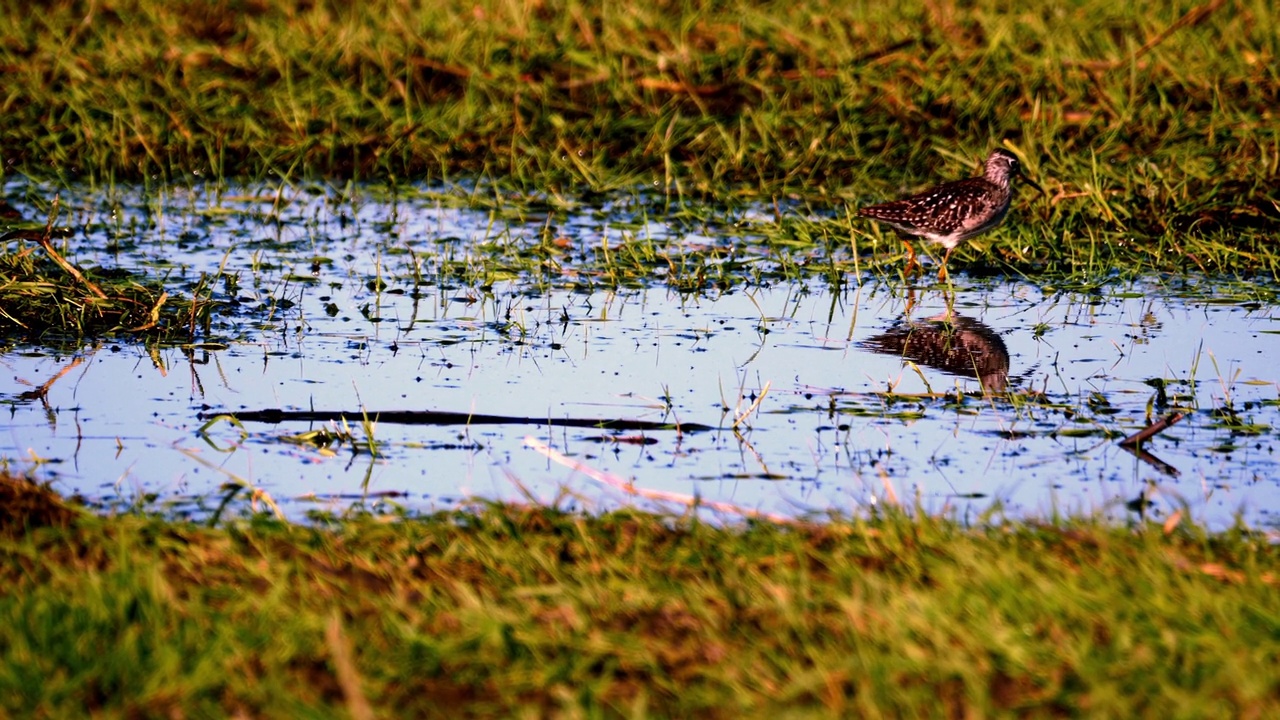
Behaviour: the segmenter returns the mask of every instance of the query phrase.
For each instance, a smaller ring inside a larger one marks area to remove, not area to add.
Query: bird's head
[[[1011,152],[1002,148],[998,148],[991,153],[985,162],[984,176],[991,183],[1002,186],[1007,186],[1012,178],[1016,176],[1043,194],[1044,190],[1036,183],[1028,178],[1023,172],[1021,161]]]

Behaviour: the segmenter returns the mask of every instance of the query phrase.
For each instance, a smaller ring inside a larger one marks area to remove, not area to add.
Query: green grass
[[[68,507],[19,479],[3,484],[7,513],[0,527],[0,707],[10,716],[155,716],[326,716],[367,703],[379,716],[627,715],[632,716],[954,716],[960,714],[1227,717],[1265,717],[1280,712],[1280,548],[1246,531],[1207,534],[1188,523],[1121,527],[1086,519],[967,528],[950,521],[889,511],[880,518],[809,525],[725,527],[622,510],[592,518],[549,509],[494,505],[414,519],[357,518],[305,527],[257,519],[214,529],[132,515],[104,518]]]
[[[191,289],[190,297],[171,296],[162,282],[121,269],[95,268],[84,272],[66,259],[47,230],[16,231],[0,235],[0,333],[23,338],[27,342],[56,345],[62,342],[75,343],[86,337],[116,337],[147,342],[194,342],[198,336],[207,336],[215,305],[205,276]]]
[[[719,231],[744,202],[778,203],[780,223],[751,229],[752,241],[702,250],[637,236],[611,247],[564,247],[556,237],[500,237],[461,252],[441,248],[428,264],[480,290],[504,280],[612,288],[660,281],[690,293],[747,283],[874,276],[895,283],[897,241],[847,210],[971,172],[993,146],[1013,147],[1049,197],[1023,195],[1005,227],[959,250],[952,268],[1042,278],[1055,287],[1097,287],[1119,274],[1192,271],[1235,278],[1232,295],[1275,297],[1252,280],[1280,277],[1280,123],[1280,35],[1274,3],[1264,0],[1135,6],[1097,0],[1066,4],[751,2],[584,3],[568,2],[365,3],[125,0],[0,7],[0,177],[29,176],[26,201],[60,184],[104,190],[233,183],[289,187],[318,177],[400,188],[406,181],[438,182],[455,202],[517,216],[588,208],[600,192],[651,193],[656,219]],[[1211,535],[1191,524],[1122,527],[1089,519],[974,527],[905,513],[795,527],[724,527],[624,511],[589,518],[548,509],[493,506],[417,519],[356,518],[304,527],[255,518],[208,530],[168,518],[92,515],[9,480],[0,496],[0,714],[15,716],[282,716],[381,715],[883,716],[980,714],[1243,717],[1280,715],[1278,546],[1243,530]],[[12,238],[0,251],[1,310],[43,297],[22,318],[59,320],[28,335],[123,333],[153,321],[179,339],[208,334],[209,288],[196,284],[187,301],[143,277],[84,276],[128,315],[96,313],[102,299],[43,249]],[[74,264],[74,247],[53,248]]]
[[[1026,153],[1032,173],[1045,179],[1066,205],[1117,226],[1142,225],[1169,210],[1189,212],[1188,202],[1255,200],[1280,169],[1280,145],[1271,111],[1280,102],[1275,7],[1264,0],[1212,4],[1195,22],[1175,25],[1196,2],[1143,11],[1097,0],[1067,7],[1033,4],[1009,11],[990,1],[962,10],[939,2],[888,8],[861,3],[666,2],[626,8],[570,2],[365,3],[354,9],[311,2],[178,4],[137,0],[104,7],[72,1],[38,14],[11,5],[0,19],[6,86],[2,142],[7,167],[102,178],[201,172],[212,177],[310,172],[408,177],[488,174],[540,189],[599,189],[657,181],[720,197],[742,185],[762,193],[878,194],[894,185],[965,172],[993,145],[1006,139]],[[1170,36],[1143,53],[1141,47],[1172,27]]]
[[[962,8],[941,2],[887,6],[817,1],[767,4],[694,0],[628,5],[567,2],[363,3],[353,8],[313,2],[172,3],[137,0],[102,5],[69,1],[35,14],[13,4],[0,11],[0,63],[5,76],[0,146],[2,172],[69,181],[171,183],[239,180],[272,182],[318,176],[348,179],[455,181],[483,179],[523,193],[571,198],[602,190],[650,188],[677,198],[787,200],[844,218],[844,209],[971,173],[988,150],[1002,143],[1017,150],[1050,197],[1034,200],[1026,193],[1008,227],[960,253],[959,268],[988,257],[998,271],[1057,276],[1131,267],[1279,277],[1274,238],[1280,227],[1280,127],[1273,114],[1280,101],[1280,26],[1273,3],[1263,0],[1123,7],[1103,0],[1057,5],[978,2]],[[796,219],[789,239],[809,243],[826,236],[884,244],[873,222],[813,224]]]

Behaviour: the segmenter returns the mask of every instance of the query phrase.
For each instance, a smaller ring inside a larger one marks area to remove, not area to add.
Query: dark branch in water
[[[657,422],[625,419],[529,417],[476,414],[436,411],[395,411],[373,412],[351,411],[293,411],[278,409],[264,409],[251,411],[200,413],[198,417],[203,420],[222,415],[231,416],[242,422],[280,423],[285,422],[326,422],[358,419],[366,416],[375,422],[412,425],[545,425],[559,427],[576,427],[630,431],[658,431],[701,432],[713,430],[712,426],[694,423]]]
[[[1149,464],[1162,474],[1171,477],[1180,477],[1180,471],[1176,468],[1137,445],[1121,445],[1122,449],[1132,454],[1140,460]]]
[[[1171,426],[1185,417],[1185,413],[1175,412],[1157,421],[1140,431],[1126,438],[1119,443],[1122,446],[1135,446],[1141,443]]]
[[[1132,454],[1140,460],[1148,463],[1166,476],[1177,477],[1181,474],[1177,469],[1142,448],[1142,443],[1176,423],[1185,417],[1185,413],[1175,412],[1160,419],[1141,430],[1120,441],[1119,446]]]

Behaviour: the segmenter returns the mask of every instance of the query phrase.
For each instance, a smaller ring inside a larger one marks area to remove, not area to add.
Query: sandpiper
[[[946,250],[939,273],[940,280],[947,277],[947,262],[958,243],[1000,225],[1007,212],[1012,196],[1011,180],[1016,174],[1043,194],[1043,189],[1023,174],[1016,156],[1004,149],[996,149],[986,158],[984,175],[942,184],[924,192],[893,202],[865,207],[859,210],[858,215],[884,222],[905,235],[919,237],[944,246]],[[916,263],[915,251],[908,242],[908,268]]]

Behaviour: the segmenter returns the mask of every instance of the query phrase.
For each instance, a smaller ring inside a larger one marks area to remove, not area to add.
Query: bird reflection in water
[[[863,347],[878,353],[897,356],[957,376],[978,379],[985,393],[991,394],[1004,392],[1008,384],[1010,356],[1003,340],[993,329],[976,319],[953,313],[944,314],[923,320],[902,320],[884,332],[859,343]]]

